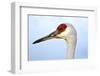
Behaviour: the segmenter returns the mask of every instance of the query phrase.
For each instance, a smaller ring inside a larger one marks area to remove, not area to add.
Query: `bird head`
[[[55,31],[54,31],[48,35],[37,40],[32,43],[34,44],[44,41],[56,38],[57,39],[66,39],[66,37],[70,32],[71,31],[70,24],[63,23],[59,24]]]

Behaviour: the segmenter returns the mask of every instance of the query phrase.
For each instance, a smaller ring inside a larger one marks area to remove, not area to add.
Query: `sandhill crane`
[[[59,24],[59,25],[56,30],[48,35],[37,40],[32,43],[34,44],[44,41],[49,40],[54,38],[59,39],[64,39],[66,41],[68,49],[67,47],[67,50],[66,59],[73,59],[74,57],[75,50],[77,41],[77,33],[75,29],[72,24],[68,23],[63,23]]]

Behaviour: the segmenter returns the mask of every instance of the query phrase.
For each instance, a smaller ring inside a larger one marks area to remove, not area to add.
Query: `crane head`
[[[71,30],[69,23],[68,26],[66,23],[62,23],[59,25],[58,26],[55,31],[46,36],[39,39],[33,42],[33,44],[34,44],[44,41],[49,40],[54,38],[59,39],[65,39],[68,33],[69,34]]]

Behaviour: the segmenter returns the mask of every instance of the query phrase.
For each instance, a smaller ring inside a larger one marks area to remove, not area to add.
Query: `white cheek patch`
[[[66,30],[57,35],[58,37],[66,39],[64,38],[68,36],[67,35],[70,33],[71,29],[69,26]]]

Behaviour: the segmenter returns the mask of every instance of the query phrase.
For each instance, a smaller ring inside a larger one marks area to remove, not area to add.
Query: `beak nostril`
[[[50,37],[55,37],[56,36],[55,32],[54,34],[51,34]]]
[[[53,33],[51,36],[52,37],[54,37]]]
[[[58,33],[59,32],[55,31],[50,34],[49,33],[49,37],[55,37]]]

